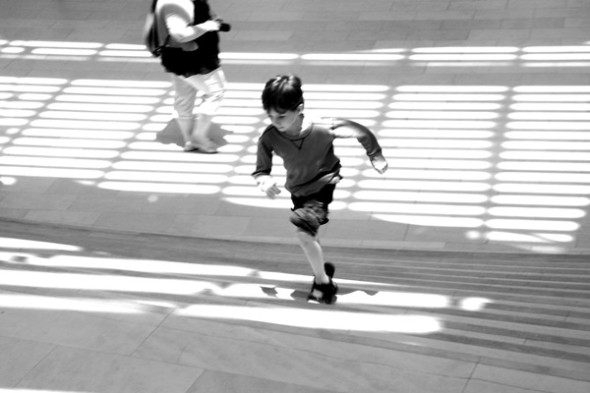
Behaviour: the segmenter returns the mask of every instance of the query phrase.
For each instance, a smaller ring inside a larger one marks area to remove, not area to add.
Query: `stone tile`
[[[218,201],[218,208],[212,212],[219,216],[234,217],[248,217],[273,218],[278,218],[287,219],[290,214],[292,204],[286,195],[285,189],[277,199],[273,200],[268,199],[261,191],[259,195],[257,188],[252,187],[252,191],[256,194],[252,197],[246,197],[243,199],[240,197],[228,197],[221,201]],[[255,204],[253,207],[249,204]]]
[[[256,31],[250,31],[242,32],[235,40],[244,41],[276,41],[280,42],[287,41],[295,34],[295,32],[289,31],[284,31],[278,34],[269,35],[267,31],[261,30]]]
[[[587,392],[590,387],[590,382],[557,377],[540,373],[533,373],[514,370],[509,370],[479,365],[471,378],[477,381],[484,381],[504,386],[510,386],[519,389],[557,393],[580,393]]]
[[[470,66],[464,60],[454,65],[412,61],[406,57],[415,50],[431,47],[512,47],[578,45],[587,41],[590,4],[586,0],[394,1],[373,0],[368,2],[317,1],[305,0],[294,2],[278,0],[259,9],[259,1],[234,0],[212,3],[235,28],[222,38],[222,49],[227,52],[266,53],[272,52],[296,54],[370,52],[375,50],[402,49],[404,60],[392,62],[303,61],[299,58],[282,62],[228,61],[225,67],[230,83],[260,83],[279,72],[298,72],[308,82],[322,84],[384,85],[392,88],[406,84],[428,86],[445,84],[454,86],[488,84],[506,86],[560,84],[582,86],[590,84],[587,68],[565,61],[541,67],[536,62],[510,62],[502,65],[482,64]],[[81,184],[72,179],[17,177],[14,184],[0,188],[0,216],[76,224],[134,231],[150,231],[189,236],[211,236],[286,243],[292,241],[289,225],[283,227],[278,213],[262,208],[250,208],[222,201],[219,195],[197,195],[154,193],[138,195],[127,192],[110,192],[100,189],[98,183]],[[88,41],[106,45],[117,43],[141,45],[140,35],[145,7],[140,1],[117,2],[110,0],[80,1],[63,9],[50,2],[40,5],[30,0],[7,3],[0,17],[0,32],[4,40]],[[147,59],[32,55],[32,48],[25,49],[27,56],[0,53],[0,76],[23,76],[64,78],[68,80],[97,79],[139,81],[168,81],[156,59]],[[401,229],[386,235],[388,228],[377,224],[375,232],[363,223],[367,217],[348,209],[334,212],[334,220],[326,229],[326,238],[334,243],[404,248],[424,243],[425,248],[439,247],[505,251],[514,247],[514,251],[545,252],[549,250],[525,244],[485,243],[476,240],[464,242],[456,230],[431,230],[419,232],[420,228],[413,228],[408,238],[400,239]],[[583,220],[576,244],[562,245],[567,252],[583,252],[587,220]],[[356,221],[362,230],[353,235],[355,227],[334,225],[338,219]],[[195,163],[179,153],[169,160],[189,165]],[[386,110],[374,119],[376,125],[386,120]],[[498,113],[502,119],[508,115],[503,108]],[[253,128],[261,128],[260,118]]]
[[[468,21],[460,20],[442,21],[441,25],[441,29],[497,29],[501,28],[502,20],[488,19],[475,19]]]
[[[0,208],[35,210],[33,209],[41,210],[45,209],[52,210],[64,210],[68,209],[76,198],[76,195],[55,195],[57,194],[50,195],[31,192],[23,192],[19,193],[15,193],[5,194],[0,203]]]
[[[535,29],[545,29],[552,28],[556,29],[560,28],[567,27],[567,20],[563,18],[555,17],[547,17],[545,18],[535,18],[533,21],[533,25]]]
[[[331,358],[314,349],[299,348],[295,349],[278,348],[272,345],[243,342],[239,345],[228,345],[228,339],[191,334],[183,331],[164,329],[159,329],[157,333],[148,339],[137,354],[142,357],[164,361],[176,358],[182,364],[198,368],[202,367],[213,371],[234,373],[291,384],[312,386],[320,389],[350,392],[365,391],[383,392],[431,389],[436,388],[442,392],[451,392],[464,387],[465,381],[459,378],[420,375],[409,372],[401,372],[388,366],[371,362],[354,362]],[[245,357],[250,360],[244,362]]]
[[[175,216],[173,221],[166,230],[167,233],[210,238],[220,238],[225,239],[247,235],[247,229],[253,219],[250,217],[229,217],[206,215],[179,215]]]
[[[498,392],[507,393],[527,393],[542,392],[537,390],[524,389],[512,386],[505,385],[492,382],[483,381],[475,380],[470,380],[466,387],[464,393],[500,393]]]
[[[474,17],[476,19],[504,19],[519,18],[526,17],[531,18],[537,15],[537,10],[533,8],[516,8],[509,10],[504,9],[498,10],[476,10]]]
[[[94,193],[96,193],[96,189],[91,185],[87,185],[76,181],[71,179],[54,179],[43,192],[49,193],[62,194],[75,194],[80,197],[84,196],[88,198],[92,198]],[[34,187],[34,184],[38,181],[36,179],[31,186]],[[108,195],[105,191],[103,195]]]
[[[342,292],[342,303],[331,308],[277,299],[253,299],[244,294],[235,297],[199,292],[192,296],[172,296],[160,291],[172,274],[182,274],[172,266],[150,281],[142,273],[141,280],[153,285],[153,293],[134,292],[134,296],[112,289],[106,293],[88,293],[88,289],[47,289],[73,282],[65,273],[55,280],[45,273],[37,282],[32,268],[20,275],[29,279],[28,295],[60,296],[79,311],[41,310],[42,306],[56,305],[57,299],[47,302],[35,299],[26,307],[7,307],[6,298],[1,298],[4,312],[0,314],[0,336],[60,346],[27,375],[18,388],[94,391],[162,391],[162,379],[177,377],[178,368],[191,370],[192,379],[183,374],[181,386],[173,385],[171,390],[185,392],[210,386],[227,374],[227,390],[241,381],[244,389],[282,386],[287,391],[399,392],[418,391],[505,391],[577,392],[587,390],[587,357],[582,346],[574,349],[560,344],[573,339],[583,343],[587,301],[581,288],[583,276],[574,285],[555,276],[570,268],[578,277],[584,270],[584,258],[505,254],[501,257],[483,253],[403,252],[397,250],[333,249],[329,252],[342,258],[341,289],[365,288],[367,300],[383,299],[383,294],[406,291],[405,301],[413,294],[439,294],[450,299],[451,305],[437,310],[370,302],[353,305],[344,301],[351,293]],[[289,263],[301,252],[295,247],[224,243],[161,237],[108,232],[90,235],[55,227],[29,227],[25,232],[13,223],[11,232],[42,235],[46,242],[80,245],[80,259],[99,255],[116,260],[121,253],[141,264],[142,258],[154,259],[154,249],[166,260],[196,261],[204,264],[233,262],[253,269],[254,274],[216,281],[229,293],[234,285],[261,281],[264,273],[283,271],[301,275],[307,266]],[[13,288],[20,283],[15,276],[27,267],[23,258],[6,258],[11,249],[2,249],[2,278]],[[76,276],[79,288],[104,279],[116,283],[129,276],[129,271],[118,272],[113,262],[108,273],[96,270],[86,281]],[[399,323],[384,325],[377,331],[363,332],[353,326],[353,322],[372,320],[380,314]],[[421,334],[411,333],[419,323],[405,324],[417,316],[437,323],[439,331]],[[494,308],[468,311],[460,308],[462,301],[489,299]],[[481,288],[460,270],[489,269],[491,274],[478,279],[488,281]],[[540,309],[552,308],[578,325],[559,325],[560,318],[546,317]],[[349,316],[343,328],[329,328],[321,324],[342,314]],[[534,340],[517,347],[519,336],[509,335],[525,328]],[[268,267],[274,253],[287,255],[281,266]],[[107,313],[90,313],[97,304],[117,309]],[[502,300],[518,306],[510,312],[502,313]],[[242,252],[259,252],[260,256],[235,257]],[[450,268],[457,279],[444,284]],[[166,309],[155,312],[147,304],[160,304]],[[164,320],[168,312],[164,303],[178,309]],[[521,280],[525,271],[533,275],[530,281]],[[184,272],[192,281],[199,271]],[[268,279],[269,285],[281,285],[279,279]],[[550,336],[556,343],[542,342],[543,336]],[[549,285],[540,292],[539,278]],[[514,320],[522,317],[526,325]],[[554,279],[547,280],[549,269]],[[301,281],[290,286],[302,287]],[[182,285],[192,286],[190,279]]]
[[[16,387],[17,383],[47,355],[53,349],[53,345],[31,341],[16,339],[12,337],[0,337],[0,351],[3,355],[0,361],[0,379],[4,388]]]
[[[590,17],[586,16],[588,17],[572,18],[567,18],[565,21],[565,27],[568,28],[586,28],[590,27]]]
[[[451,10],[444,12],[439,12],[435,10],[429,10],[425,11],[422,11],[416,14],[415,20],[469,20],[473,19],[476,11],[472,10]]]
[[[544,39],[561,40],[574,39],[578,40],[583,38],[584,31],[588,30],[583,28],[555,29],[548,28],[546,29],[536,29],[531,31],[531,39],[539,40]]]
[[[407,230],[406,226],[402,224],[392,223],[372,219],[368,221],[344,220],[334,220],[334,222],[329,222],[326,226],[326,237],[337,239],[384,241],[390,241],[394,242],[404,240]]]
[[[471,374],[475,365],[471,362],[431,357],[427,355],[414,353],[410,351],[397,351],[378,341],[367,339],[363,334],[349,331],[340,335],[334,331],[310,330],[306,332],[293,326],[273,327],[263,322],[255,322],[247,324],[243,322],[232,325],[217,320],[193,319],[180,318],[175,316],[168,319],[164,325],[168,328],[187,330],[192,332],[209,336],[215,336],[221,340],[223,338],[253,342],[290,350],[304,350],[323,355],[330,359],[339,359],[350,362],[369,362],[378,363],[396,368],[401,371],[418,372],[443,376],[465,378]],[[333,345],[337,340],[339,345]]]
[[[0,319],[0,335],[25,340],[29,340],[52,345],[62,345],[95,351],[100,351],[124,354],[129,354],[152,332],[157,321],[147,324],[144,318],[135,319],[132,314],[122,318],[112,318],[107,315],[93,314],[83,312],[84,304],[84,299],[75,300],[71,301],[79,304],[80,311],[69,311],[25,309],[14,308],[5,310]],[[52,300],[52,297],[36,296],[39,302]],[[111,306],[116,310],[117,302],[105,302],[104,307],[108,308],[110,303],[115,303]]]
[[[472,39],[472,30],[462,29],[449,29],[445,30],[417,31],[413,31],[406,34],[405,38],[409,40],[423,40],[442,41],[463,40]]]
[[[132,212],[124,214],[113,212],[101,212],[99,217],[95,222],[93,226],[94,228],[151,233],[166,233],[171,226],[174,220],[174,216],[169,213],[136,213]]]
[[[401,250],[452,250],[463,249],[463,247],[456,247],[458,248],[448,247],[447,242],[437,241],[429,242],[421,241],[417,242],[405,241],[367,240],[362,240],[359,244],[353,243],[356,246],[378,249]]]
[[[21,209],[14,209],[0,208],[0,217],[4,218],[13,219],[23,219],[28,212],[27,210]],[[2,197],[0,195],[0,204],[1,202]]]
[[[317,389],[313,387],[285,383],[228,373],[205,371],[199,378],[193,387],[191,387],[187,393],[202,393],[214,391],[220,393],[272,393],[276,392],[293,393],[329,393],[336,392],[332,390]]]
[[[114,392],[126,393],[155,392],[185,393],[204,370],[197,368],[135,358],[95,352],[84,351],[68,348],[57,348],[31,371],[17,386],[21,389],[35,389],[61,391],[84,391],[101,393]]]
[[[288,215],[283,216],[285,217],[271,217],[267,218],[263,217],[250,219],[248,226],[245,231],[246,235],[254,237],[259,236],[272,236],[280,238],[295,238],[295,227],[289,222]]]
[[[0,188],[0,195],[5,192],[8,193],[33,193],[42,194],[46,192],[56,185],[54,184],[60,180],[55,179],[45,178],[37,178],[33,179],[27,178],[20,178],[16,181],[11,181],[9,182],[5,180],[5,184]]]
[[[475,244],[481,244],[487,242],[486,236],[480,236],[478,232],[470,229],[456,228],[435,227],[417,226],[411,226],[405,236],[405,240],[410,241],[428,240],[433,241],[455,242],[456,243],[461,242]]]
[[[505,9],[507,5],[509,0],[494,0],[482,2],[483,1],[458,0],[454,0],[450,2],[449,7],[450,10],[501,10]]]
[[[281,9],[273,10],[273,8],[282,8],[282,6],[278,4],[269,4],[264,10],[260,10],[260,12],[252,12],[251,14],[247,14],[247,21],[252,22],[297,22],[303,20],[304,12],[302,11],[294,12],[296,11],[284,12]],[[243,11],[234,6],[229,10],[230,12],[226,13],[226,17],[234,17],[233,19],[239,20],[241,12]],[[247,10],[251,12],[251,9]]]
[[[372,219],[370,213],[364,212],[354,211],[346,208],[343,203],[336,202],[331,208],[329,217],[331,221],[338,222],[342,221],[346,222],[351,221],[359,222],[368,221]]]
[[[508,9],[516,9],[521,8],[532,9],[555,8],[568,8],[568,0],[538,0],[540,1],[532,0],[510,0],[508,4]]]
[[[468,39],[472,41],[484,40],[503,40],[505,39],[513,42],[517,42],[528,39],[532,38],[532,34],[530,30],[516,30],[512,29],[508,30],[501,30],[479,29],[474,29],[470,31]]]
[[[85,212],[67,211],[34,210],[27,213],[24,218],[33,221],[69,225],[77,225],[86,227],[90,227],[94,225],[99,217],[101,213],[89,211]]]

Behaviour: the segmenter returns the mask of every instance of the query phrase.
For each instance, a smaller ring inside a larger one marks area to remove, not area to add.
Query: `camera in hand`
[[[229,32],[231,29],[231,25],[227,23],[223,22],[223,20],[221,19],[217,19],[217,22],[219,22],[219,31],[222,32]]]

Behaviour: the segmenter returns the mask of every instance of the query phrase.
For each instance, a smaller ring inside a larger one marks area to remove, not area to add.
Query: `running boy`
[[[272,160],[273,153],[282,158],[286,172],[285,188],[290,192],[293,205],[290,221],[297,227],[296,233],[301,247],[314,272],[314,279],[308,299],[328,304],[334,302],[338,287],[332,280],[334,266],[330,263],[325,263],[322,248],[319,242],[318,233],[319,226],[328,222],[328,206],[332,201],[336,184],[341,180],[340,171],[341,166],[339,158],[334,154],[333,142],[335,138],[356,137],[365,149],[375,170],[380,173],[384,173],[388,166],[377,140],[373,133],[365,127],[352,121],[343,119],[331,119],[313,122],[304,116],[304,101],[300,78],[293,75],[279,75],[267,82],[262,93],[262,103],[271,123],[262,134],[258,142],[256,168],[252,174],[261,190],[266,193],[269,198],[274,199],[281,191],[271,176]]]

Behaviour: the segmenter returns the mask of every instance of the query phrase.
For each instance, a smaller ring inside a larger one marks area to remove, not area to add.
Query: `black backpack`
[[[160,44],[157,26],[157,20],[155,12],[157,0],[153,0],[150,10],[147,15],[144,27],[143,34],[144,42],[146,47],[151,54],[155,57],[161,57],[162,48],[167,44],[168,39],[162,44]]]

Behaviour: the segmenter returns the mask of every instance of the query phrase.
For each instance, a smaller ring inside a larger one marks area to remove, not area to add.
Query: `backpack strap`
[[[154,23],[157,25],[159,18],[158,20],[158,16],[156,13],[156,8],[158,0],[152,0],[150,11],[153,15],[154,19]],[[163,44],[159,47],[162,48],[168,46],[170,40],[170,36],[167,29],[166,30],[166,37]]]

